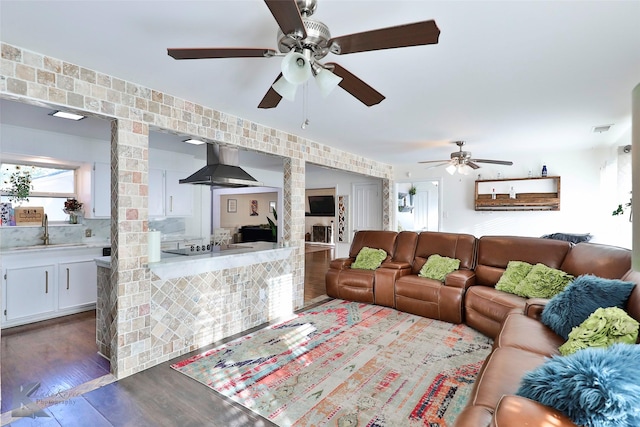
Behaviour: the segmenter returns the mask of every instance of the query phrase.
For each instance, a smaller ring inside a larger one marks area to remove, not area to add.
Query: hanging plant
[[[8,181],[5,180],[4,184],[9,186],[3,190],[9,194],[9,200],[19,205],[24,201],[29,201],[30,192],[33,188],[32,183],[31,171],[26,167],[15,165],[15,170],[9,177]]]

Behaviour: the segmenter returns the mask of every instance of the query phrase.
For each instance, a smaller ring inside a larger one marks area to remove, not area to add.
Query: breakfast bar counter
[[[140,287],[139,298],[148,301],[141,310],[121,314],[131,318],[132,322],[146,323],[145,335],[149,337],[146,347],[138,349],[147,357],[152,353],[160,360],[164,361],[255,326],[292,313],[294,309],[294,255],[297,247],[280,246],[272,242],[249,242],[205,249],[204,252],[193,254],[190,249],[162,251],[160,261],[148,263],[146,267],[149,287]],[[117,295],[111,280],[111,257],[95,258],[98,269],[97,340],[100,353],[110,359],[116,333],[113,328]]]

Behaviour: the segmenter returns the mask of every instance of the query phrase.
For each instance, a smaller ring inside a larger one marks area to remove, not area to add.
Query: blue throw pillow
[[[555,356],[536,369],[525,374],[517,394],[531,399],[562,412],[578,425],[588,427],[640,427],[640,345],[616,344],[606,349],[592,348],[581,350],[569,356]]]
[[[572,329],[580,324],[586,319],[598,308],[616,307],[624,309],[627,301],[635,285],[633,282],[628,282],[612,279],[605,279],[590,275],[582,275],[575,279],[565,289],[550,300],[545,307],[541,315],[541,321],[566,340]]]

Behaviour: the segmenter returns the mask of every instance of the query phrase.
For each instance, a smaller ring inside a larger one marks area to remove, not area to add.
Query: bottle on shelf
[[[516,194],[515,190],[513,186],[511,186],[510,189],[510,194],[509,192],[510,199],[516,199]]]
[[[546,165],[543,165],[541,173],[542,178],[543,177],[547,177],[547,169]]]
[[[492,190],[491,198],[494,200],[496,199],[496,192],[494,187]]]

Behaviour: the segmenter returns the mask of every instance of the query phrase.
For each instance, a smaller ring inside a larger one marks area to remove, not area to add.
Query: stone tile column
[[[283,224],[284,228],[283,239],[285,243],[295,247],[292,263],[293,285],[293,295],[294,309],[298,309],[302,307],[304,303],[304,257],[305,207],[305,176],[306,166],[305,161],[301,158],[285,158],[284,162],[283,215]]]

